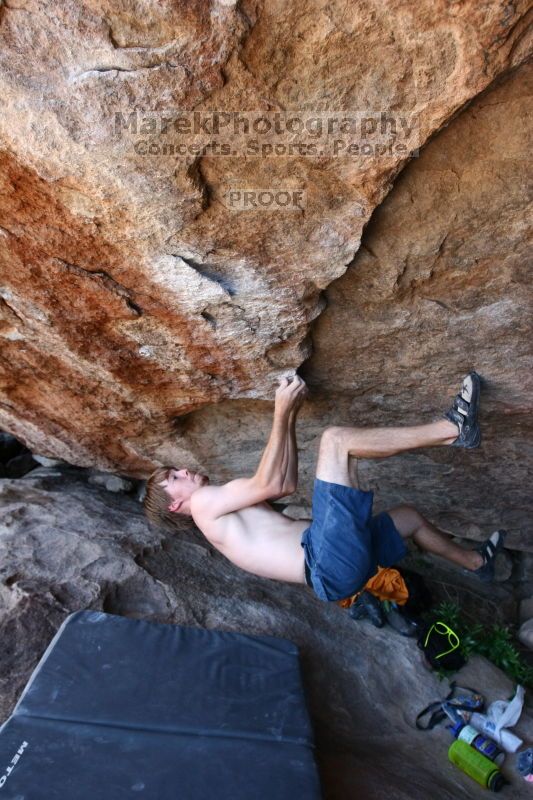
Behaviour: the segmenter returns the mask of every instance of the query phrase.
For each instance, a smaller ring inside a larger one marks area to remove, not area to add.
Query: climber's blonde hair
[[[183,525],[180,525],[181,517],[179,514],[169,511],[169,506],[172,500],[160,483],[168,479],[170,471],[173,467],[158,467],[150,476],[147,481],[145,495],[143,503],[145,513],[150,523],[157,527],[175,531]]]

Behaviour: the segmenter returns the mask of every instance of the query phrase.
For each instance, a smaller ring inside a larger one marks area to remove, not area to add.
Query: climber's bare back
[[[192,515],[196,524],[212,545],[237,566],[254,574],[280,580],[305,584],[304,567],[304,553],[301,544],[302,533],[310,524],[310,520],[294,520],[274,510],[270,504],[266,501],[210,519],[209,511],[214,499],[214,495],[221,487],[207,486],[197,490],[194,495],[194,503],[191,508]]]

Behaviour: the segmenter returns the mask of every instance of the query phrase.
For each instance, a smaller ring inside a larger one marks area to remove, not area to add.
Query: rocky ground
[[[0,638],[3,645],[0,657],[0,718],[6,719],[32,670],[59,625],[68,613],[83,608],[101,609],[111,613],[169,623],[280,636],[293,640],[300,648],[304,680],[317,741],[317,756],[326,798],[333,800],[355,796],[378,800],[388,795],[396,800],[425,800],[432,795],[447,800],[485,797],[484,792],[446,761],[450,736],[444,728],[425,733],[415,730],[415,715],[429,702],[446,694],[446,685],[424,666],[414,640],[404,638],[388,627],[378,630],[366,622],[354,622],[342,608],[317,601],[307,588],[275,583],[240,571],[211,548],[199,533],[185,522],[182,533],[170,536],[148,529],[133,490],[117,493],[89,482],[86,471],[57,465],[37,467],[21,479],[0,479]],[[507,698],[512,692],[512,682],[485,660],[474,656],[457,677],[467,685],[475,686],[490,700]],[[521,779],[513,776],[513,757],[509,756],[506,772],[513,782],[513,797],[528,797],[528,789]],[[528,707],[517,730],[528,740],[533,741],[533,721]]]

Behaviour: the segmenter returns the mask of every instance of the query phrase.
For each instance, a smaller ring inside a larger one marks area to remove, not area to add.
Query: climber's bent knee
[[[397,530],[403,538],[409,538],[414,536],[423,525],[425,520],[421,513],[412,505],[403,504],[387,511],[392,519]]]
[[[318,459],[316,471],[316,477],[320,480],[345,486],[353,486],[354,475],[356,475],[355,468],[350,474],[349,463],[349,455],[346,447],[342,441],[342,427],[331,426],[326,428],[322,434],[320,441]]]

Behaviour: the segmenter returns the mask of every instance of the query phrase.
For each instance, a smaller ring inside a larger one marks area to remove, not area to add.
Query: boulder
[[[320,292],[345,272],[360,244],[363,229],[411,154],[499,76],[525,62],[531,47],[527,2],[422,0],[380,4],[365,0],[348,12],[340,3],[214,0],[210,3],[126,2],[10,0],[0,6],[0,85],[3,107],[0,122],[0,334],[2,338],[0,424],[43,456],[141,477],[166,456],[195,453],[195,441],[176,439],[175,418],[225,402],[269,399],[279,376],[293,373],[310,353],[309,327],[325,306]],[[475,286],[495,287],[492,276],[484,281],[487,246],[474,270],[468,270],[481,234],[478,229],[445,286],[424,300],[437,324],[460,293],[461,275],[475,288],[467,303],[478,307],[479,330],[505,329],[519,314],[511,300],[483,303]],[[402,306],[395,318],[365,322],[374,364],[403,392],[409,392],[414,370],[409,352],[391,372],[384,337],[417,313]],[[427,233],[425,266],[411,258],[398,286],[404,299],[440,253],[457,250],[445,227]],[[233,207],[228,197],[248,190],[297,192],[302,198],[287,209],[277,206]],[[424,196],[445,207],[454,197],[454,173],[441,169],[443,180]],[[431,355],[434,340],[429,329],[424,348],[415,347],[421,375],[435,383]],[[510,245],[520,230],[504,216],[484,236]],[[367,403],[380,405],[385,386],[368,389],[371,368],[367,374]],[[446,363],[437,389],[451,389],[457,377]],[[217,113],[229,115],[232,126],[219,135],[213,124]],[[377,262],[383,286],[396,275]],[[329,352],[328,358],[346,375],[351,367]],[[344,333],[349,342],[360,335],[355,323]],[[500,284],[511,270],[506,249]],[[445,256],[434,273],[437,284],[447,262]],[[497,195],[507,194],[507,185],[497,182]],[[472,219],[458,235],[470,235]],[[243,114],[250,133],[241,133]]]
[[[518,633],[518,637],[521,643],[525,645],[529,650],[533,650],[533,619],[530,619],[524,622],[523,622],[519,629]]]
[[[127,493],[132,491],[135,483],[118,475],[109,474],[104,472],[93,471],[89,474],[88,479],[89,483],[105,487],[108,491],[116,493],[121,492]]]

